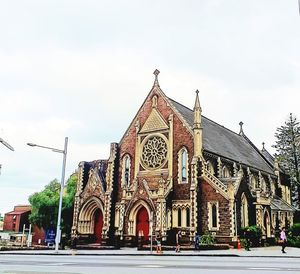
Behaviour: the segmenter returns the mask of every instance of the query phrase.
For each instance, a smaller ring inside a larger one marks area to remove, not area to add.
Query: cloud
[[[269,148],[273,142],[276,127],[281,125],[289,111],[299,116],[300,84],[298,77],[300,65],[299,53],[300,41],[299,16],[297,4],[290,1],[256,1],[252,2],[223,0],[197,1],[126,1],[43,1],[32,0],[28,1],[6,1],[0,8],[0,135],[16,148],[14,153],[0,146],[0,162],[3,166],[0,178],[0,193],[5,193],[0,208],[0,212],[8,211],[17,203],[25,203],[30,192],[39,190],[53,178],[60,179],[62,155],[26,146],[27,141],[62,149],[65,135],[70,139],[67,167],[67,176],[74,171],[80,161],[107,158],[109,153],[109,143],[119,141],[150,90],[154,79],[152,73],[156,68],[160,70],[159,80],[161,87],[168,97],[193,108],[196,88],[200,90],[200,99],[204,115],[235,131],[239,129],[238,122],[243,119],[246,133],[258,147],[264,140]]]

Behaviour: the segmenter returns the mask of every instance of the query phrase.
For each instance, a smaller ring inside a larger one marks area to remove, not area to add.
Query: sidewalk
[[[175,251],[164,251],[163,254],[157,254],[153,248],[153,252],[143,250],[139,251],[135,248],[123,248],[119,250],[61,250],[57,253],[53,250],[27,250],[5,251],[0,251],[0,256],[3,255],[60,255],[73,256],[77,255],[82,256],[150,256],[148,255],[157,256],[222,256],[235,257],[233,256],[242,257],[279,257],[296,258],[300,258],[300,248],[286,247],[287,254],[282,254],[279,246],[273,246],[271,247],[251,248],[250,252],[243,249],[215,250],[191,251],[183,251],[179,253],[175,253]]]

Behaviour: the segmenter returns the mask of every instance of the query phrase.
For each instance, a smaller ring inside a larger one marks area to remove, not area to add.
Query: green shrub
[[[242,249],[243,248],[245,248],[245,250],[249,251],[250,249],[250,242],[248,241],[244,238],[243,237],[240,241]]]
[[[300,223],[295,223],[289,230],[289,231],[292,235],[293,236],[300,236]]]
[[[239,234],[241,239],[245,239],[251,242],[252,246],[260,246],[262,234],[261,228],[257,226],[247,226],[249,227],[244,227],[240,229],[240,233]]]
[[[288,240],[288,246],[296,247],[300,247],[300,236],[296,236],[294,237],[289,237]]]
[[[213,235],[209,234],[205,234],[201,236],[200,237],[200,245],[213,245],[215,242],[215,237]]]
[[[288,231],[287,235],[288,243],[289,246],[298,247],[300,247],[300,223],[295,223]]]

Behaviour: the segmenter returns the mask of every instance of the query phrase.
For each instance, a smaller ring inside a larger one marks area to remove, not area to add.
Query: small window
[[[180,208],[178,208],[178,227],[181,227],[181,213],[182,213]]]
[[[217,208],[216,204],[213,204],[212,207],[212,226],[213,228],[217,228]]]
[[[251,186],[254,190],[255,189],[257,188],[257,184],[256,179],[254,176],[252,176],[251,181]]]
[[[187,183],[188,181],[188,172],[189,174],[188,167],[188,153],[186,148],[184,146],[178,153],[178,183]]]
[[[213,164],[209,161],[207,163],[207,168],[210,173],[214,175],[215,173]]]
[[[209,230],[213,230],[214,231],[219,230],[219,214],[218,209],[219,211],[219,206],[217,201],[212,201],[214,202],[208,202],[208,226]]]
[[[187,180],[187,153],[185,149],[182,152],[182,164],[181,162],[182,168],[182,179],[181,177],[182,182],[186,182]]]
[[[127,187],[131,186],[130,185],[130,159],[129,155],[126,155],[123,159],[123,185]]]
[[[267,187],[266,182],[262,176],[261,179],[261,183],[260,181],[261,186],[261,190],[264,192],[268,191],[267,190]]]
[[[225,178],[229,178],[230,176],[230,172],[228,168],[229,167],[224,166],[222,170],[222,177]]]
[[[190,227],[190,209],[188,206],[186,209],[186,223],[187,227]]]

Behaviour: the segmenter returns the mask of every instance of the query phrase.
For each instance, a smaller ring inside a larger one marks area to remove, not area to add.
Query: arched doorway
[[[136,236],[143,236],[143,240],[147,240],[149,235],[149,216],[147,211],[145,207],[142,206],[138,211],[136,217]]]
[[[271,230],[270,217],[268,211],[265,211],[264,218],[264,226],[267,239],[268,238],[272,237],[271,236]]]
[[[103,220],[103,216],[102,212],[99,208],[97,209],[96,210],[94,216],[94,230],[95,242],[97,243],[101,243],[102,237]]]

